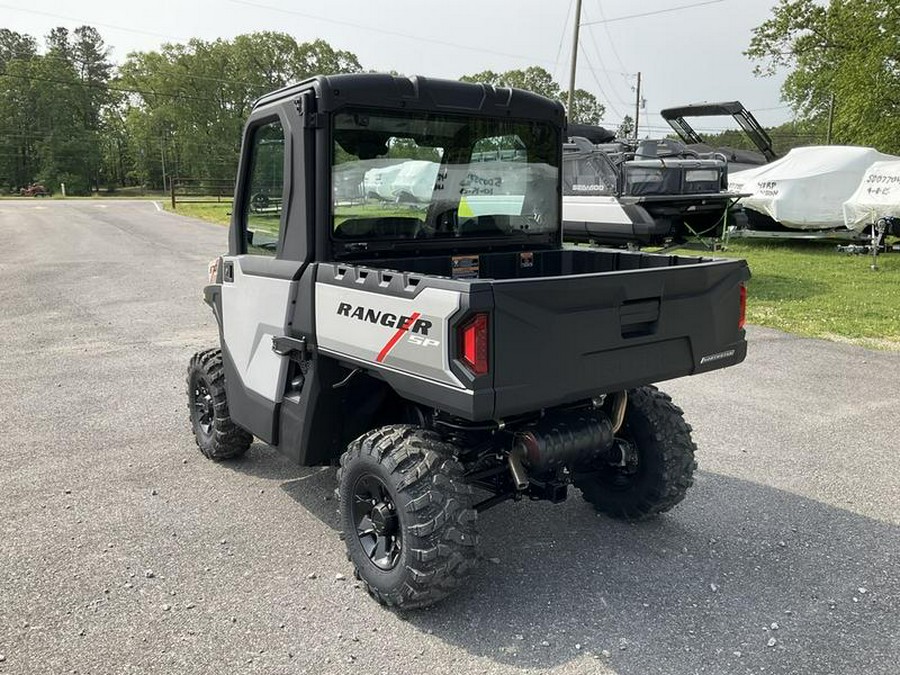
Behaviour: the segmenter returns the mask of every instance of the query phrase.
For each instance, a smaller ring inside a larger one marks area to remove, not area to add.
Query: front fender
[[[220,329],[222,325],[221,318],[221,284],[212,284],[204,287],[203,296],[204,302],[211,307],[212,310]]]

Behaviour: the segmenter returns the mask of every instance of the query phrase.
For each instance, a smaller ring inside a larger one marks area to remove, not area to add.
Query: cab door
[[[272,338],[288,335],[291,310],[302,261],[279,260],[282,249],[290,195],[291,169],[283,119],[274,114],[250,122],[246,130],[232,223],[232,236],[237,229],[240,237],[231,237],[231,253],[222,259],[221,315],[222,345],[230,413],[235,422],[268,443],[276,443],[278,410],[284,393],[288,367],[288,358],[273,351]]]

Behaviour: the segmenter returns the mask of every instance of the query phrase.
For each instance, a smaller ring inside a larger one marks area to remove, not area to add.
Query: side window
[[[247,185],[242,214],[247,240],[247,253],[258,255],[275,255],[280,229],[282,210],[282,200],[284,189],[284,133],[280,122],[274,121],[258,127],[253,131],[250,162],[249,181]]]

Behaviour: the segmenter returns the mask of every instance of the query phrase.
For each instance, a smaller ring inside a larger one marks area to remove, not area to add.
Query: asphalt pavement
[[[208,261],[226,248],[226,229],[161,211],[151,201],[0,201],[0,602],[0,674],[48,673],[390,673],[613,673],[625,675],[712,673],[897,674],[900,670],[900,355],[751,328],[749,357],[739,367],[665,384],[695,429],[700,470],[684,504],[650,524],[622,524],[597,515],[578,497],[559,505],[524,503],[502,505],[480,517],[482,560],[468,587],[430,610],[400,615],[377,606],[354,581],[337,530],[333,471],[296,467],[259,442],[242,460],[215,464],[199,455],[189,428],[183,378],[190,354],[218,340],[212,315],[200,299]]]

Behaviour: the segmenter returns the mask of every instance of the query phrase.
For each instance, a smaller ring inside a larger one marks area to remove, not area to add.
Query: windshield
[[[332,190],[334,239],[362,241],[516,236],[553,232],[559,229],[558,199],[560,138],[552,124],[419,113],[408,114],[367,111],[347,111],[334,116]]]
[[[568,196],[607,196],[616,194],[618,178],[616,170],[605,153],[597,151],[590,153],[575,153],[565,154],[563,158],[563,195]]]

